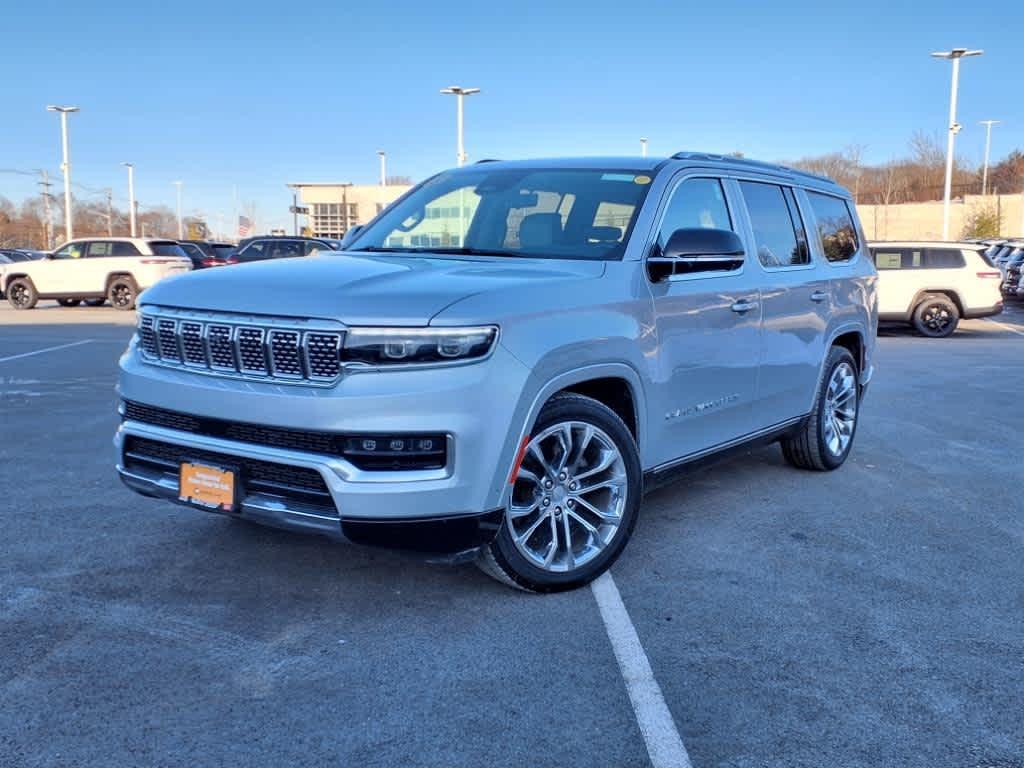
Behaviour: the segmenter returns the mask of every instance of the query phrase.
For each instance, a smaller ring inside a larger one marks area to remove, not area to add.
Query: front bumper
[[[347,376],[330,389],[225,379],[145,364],[132,347],[122,356],[118,392],[124,399],[182,413],[286,429],[351,433],[443,433],[451,436],[447,464],[442,470],[362,471],[341,457],[225,439],[129,420],[123,422],[114,439],[118,473],[127,486],[144,495],[178,501],[178,478],[174,461],[141,463],[125,451],[135,441],[151,441],[181,453],[222,456],[227,464],[249,462],[318,475],[320,503],[308,503],[304,498],[275,493],[266,480],[250,485],[242,481],[237,516],[261,523],[361,543],[443,553],[468,550],[488,542],[497,533],[506,499],[508,475],[520,437],[523,393],[529,371],[499,345],[490,359],[478,365]]]

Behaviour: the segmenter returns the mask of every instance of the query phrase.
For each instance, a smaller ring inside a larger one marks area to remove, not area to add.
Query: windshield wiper
[[[424,250],[423,249],[411,248],[381,247],[383,246],[367,246],[365,247],[357,248],[356,251],[373,252],[408,253],[412,253]]]
[[[435,253],[447,255],[493,256],[512,257],[522,257],[525,255],[511,251],[495,249],[484,249],[468,247],[441,247],[428,249]]]

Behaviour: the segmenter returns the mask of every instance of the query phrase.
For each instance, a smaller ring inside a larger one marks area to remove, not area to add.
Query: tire
[[[115,309],[125,311],[131,310],[135,308],[136,301],[138,294],[138,289],[134,280],[130,277],[117,277],[112,280],[108,287],[107,300]]]
[[[17,278],[9,283],[7,287],[6,294],[9,302],[15,309],[22,310],[29,310],[34,308],[38,301],[38,295],[31,280],[27,278]]]
[[[60,306],[70,308],[79,306],[81,303],[81,299],[76,299],[60,298],[56,300]]]
[[[790,465],[801,469],[820,471],[833,471],[843,464],[851,451],[859,421],[860,390],[857,365],[851,353],[843,347],[832,347],[826,359],[823,376],[817,392],[812,413],[793,434],[781,440],[783,456]]]
[[[631,537],[639,512],[642,490],[642,473],[636,442],[624,423],[611,409],[594,399],[565,392],[552,398],[541,410],[510,497],[505,519],[496,538],[479,554],[478,565],[486,573],[504,584],[527,591],[547,593],[571,590],[591,582],[614,563]]]
[[[947,296],[943,294],[926,294],[920,301],[914,310],[912,319],[914,327],[921,335],[931,338],[945,338],[951,335],[957,328],[960,317],[959,311],[955,303]]]
[[[91,307],[99,307],[104,306],[107,300],[104,298],[99,299],[88,299],[84,301],[85,305]]]

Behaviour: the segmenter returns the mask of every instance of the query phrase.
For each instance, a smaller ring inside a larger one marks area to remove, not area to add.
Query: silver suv
[[[485,571],[514,587],[547,592],[582,586],[609,567],[623,550],[637,521],[643,491],[691,463],[755,441],[779,441],[790,465],[813,470],[835,470],[849,455],[872,365],[877,319],[875,271],[849,193],[827,179],[773,165],[702,153],[681,153],[667,159],[580,159],[482,163],[440,173],[415,188],[347,240],[347,252],[201,272],[156,285],[142,297],[137,333],[121,360],[122,424],[116,436],[117,470],[135,491],[267,524],[478,562]]]

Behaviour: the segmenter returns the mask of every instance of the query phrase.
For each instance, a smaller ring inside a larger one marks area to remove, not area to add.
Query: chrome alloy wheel
[[[842,362],[834,370],[830,378],[825,395],[824,412],[821,422],[824,442],[832,456],[842,456],[852,440],[857,417],[857,389],[856,374],[852,366],[847,362]]]
[[[11,303],[19,307],[26,306],[29,304],[30,296],[28,288],[21,283],[15,283],[9,290],[9,295]]]
[[[507,525],[516,548],[532,565],[549,572],[569,572],[584,565],[602,552],[614,539],[622,522],[628,492],[626,464],[613,440],[600,428],[582,421],[565,421],[548,427],[530,440],[512,492],[506,515]]]
[[[133,298],[133,292],[131,288],[123,283],[117,283],[114,287],[111,293],[111,303],[117,307],[129,307]]]

